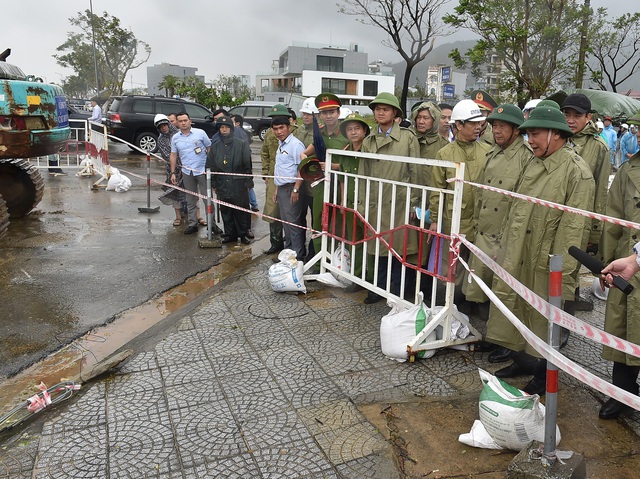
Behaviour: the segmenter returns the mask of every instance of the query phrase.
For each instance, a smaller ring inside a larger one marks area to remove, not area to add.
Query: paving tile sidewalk
[[[47,419],[38,441],[27,441],[0,454],[0,478],[314,478],[399,478],[390,449],[383,436],[359,412],[357,404],[380,401],[397,401],[418,396],[457,396],[481,389],[476,368],[497,369],[486,361],[486,354],[447,350],[414,364],[392,362],[380,353],[379,321],[389,311],[383,302],[369,306],[361,304],[361,295],[350,295],[311,282],[311,294],[295,296],[271,292],[267,278],[268,259],[249,264],[246,271],[219,286],[210,297],[180,319],[178,330],[167,335],[150,350],[138,354],[114,376],[90,386],[75,403]],[[573,337],[567,353],[605,378],[609,374],[606,363],[599,359],[599,348]]]

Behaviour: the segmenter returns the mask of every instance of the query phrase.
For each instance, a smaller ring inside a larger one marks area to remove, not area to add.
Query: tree
[[[176,89],[180,81],[178,77],[171,75],[165,75],[162,80],[157,86],[161,89],[165,89],[165,96],[169,97],[173,97],[175,95]]]
[[[595,18],[603,19],[595,30],[591,27],[593,32],[588,51],[590,56],[596,60],[596,65],[586,63],[591,75],[591,80],[595,82],[600,89],[616,92],[619,85],[636,73],[640,65],[640,12],[627,13],[613,20],[606,19],[606,8],[599,8]]]
[[[209,85],[197,77],[186,77],[176,85],[176,93],[182,97],[186,97],[191,99],[196,102],[201,104],[212,110],[218,107],[232,107],[244,103],[247,99],[249,95],[249,88],[242,84],[240,77],[236,76],[230,76],[221,75]]]
[[[86,98],[88,95],[88,86],[86,82],[77,75],[73,75],[66,77],[61,85],[66,95],[71,98]]]
[[[70,31],[67,41],[57,47],[57,51],[63,54],[53,56],[61,66],[73,69],[76,76],[92,88],[96,89],[94,60],[92,42],[92,26],[95,33],[96,54],[98,67],[98,75],[100,86],[111,93],[116,94],[122,93],[124,81],[129,70],[136,68],[148,60],[151,50],[148,44],[137,39],[131,30],[122,28],[119,19],[104,12],[102,16],[94,15],[88,9],[83,13],[79,12],[77,16],[69,19],[72,26],[80,29],[80,33]]]
[[[457,67],[464,67],[470,64],[473,72],[477,75],[481,66],[490,63],[491,55],[496,55],[503,65],[499,79],[501,92],[511,91],[522,105],[528,98],[539,98],[548,92],[555,82],[564,81],[575,76],[575,57],[579,43],[583,10],[576,0],[460,0],[453,13],[444,17],[445,23],[457,28],[467,28],[482,37],[464,56],[456,48],[450,55]]]
[[[413,68],[419,63],[432,51],[437,37],[444,34],[439,11],[450,0],[344,0],[338,4],[340,13],[361,17],[356,20],[363,24],[376,26],[384,31],[389,37],[381,43],[396,50],[401,56],[405,62],[405,69],[400,104],[404,109],[407,103],[409,84]]]

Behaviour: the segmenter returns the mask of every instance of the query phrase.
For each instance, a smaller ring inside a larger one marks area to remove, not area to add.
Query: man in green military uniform
[[[363,141],[370,132],[370,127],[361,115],[353,113],[345,118],[340,125],[340,131],[350,142],[343,150],[357,152],[361,151]],[[364,229],[361,221],[357,221],[354,228],[354,214],[348,211],[345,215],[345,223],[346,229],[344,237],[349,241],[356,242],[364,238]],[[344,199],[341,203],[352,209],[356,208],[355,200],[356,178],[345,177],[341,189]],[[359,174],[360,158],[348,156],[339,156],[334,159],[340,164],[340,170],[346,173],[355,174]],[[360,244],[355,247],[355,254],[352,260],[354,267],[354,276],[362,277],[363,245]],[[365,194],[363,181],[358,184],[358,195]]]
[[[480,90],[475,90],[471,92],[471,99],[477,104],[485,118],[497,107],[497,102],[486,91]],[[492,146],[494,139],[491,131],[492,126],[486,121],[480,123],[480,131],[479,136],[480,140],[485,142]]]
[[[547,297],[549,289],[549,255],[563,254],[562,289],[562,300],[573,300],[580,264],[566,253],[569,246],[585,247],[588,238],[590,221],[585,217],[521,200],[514,200],[507,216],[500,247],[497,257],[504,269],[536,294]],[[528,120],[520,126],[520,130],[526,130],[529,144],[535,156],[526,166],[515,190],[517,193],[585,210],[592,206],[595,184],[589,166],[575,152],[566,140],[574,135],[561,112],[555,108],[538,106],[531,113]],[[546,361],[537,359],[538,355],[506,317],[492,304],[487,327],[487,340],[518,352],[514,356],[514,363],[496,372],[496,376],[506,378],[526,374],[534,374],[533,378],[522,390],[530,394],[545,394]],[[492,289],[501,301],[535,334],[546,341],[548,330],[548,321],[524,301],[503,281],[494,276]]]
[[[490,148],[489,144],[477,140],[481,124],[485,119],[477,105],[471,100],[461,100],[453,109],[451,123],[455,125],[457,131],[455,140],[438,151],[436,159],[465,163],[464,180],[478,182],[486,162],[486,156]],[[476,189],[465,184],[463,187],[460,223],[460,234],[464,234],[469,241],[474,242],[474,231],[473,224]],[[453,168],[435,167],[432,170],[432,179],[431,186],[441,189],[454,190],[455,183],[448,181],[456,176]],[[448,194],[443,208],[442,227],[441,232],[447,234],[451,233],[451,228],[453,209],[453,194]],[[429,208],[432,222],[430,229],[436,231],[439,218],[440,195],[432,194]],[[456,277],[457,289],[456,302],[459,308],[463,302],[461,286],[463,276],[461,266],[458,266],[458,273]],[[448,242],[443,242],[442,248],[444,252],[448,251]],[[464,249],[460,252],[464,257],[468,257],[468,251]],[[447,267],[446,260],[441,263],[443,267]]]
[[[262,173],[266,186],[266,197],[262,214],[276,218],[280,218],[278,205],[273,200],[273,195],[276,189],[273,178],[275,166],[275,160],[278,147],[278,139],[270,128],[266,133],[261,152],[262,168]],[[263,253],[265,254],[273,254],[282,250],[284,242],[282,222],[266,218],[262,218],[269,223],[270,239],[270,248]],[[291,115],[284,105],[275,105],[267,115],[271,117],[280,115],[291,117]]]
[[[293,134],[307,147],[313,143],[313,120],[314,114],[319,114],[315,104],[315,98],[311,97],[305,99],[299,111],[301,115],[302,124],[297,127]],[[301,226],[307,227],[307,210],[313,214],[313,192],[309,185],[309,182],[305,181],[302,183],[300,199],[303,205],[300,221]]]
[[[322,134],[326,149],[342,149],[347,146],[348,140],[341,134],[339,127],[339,110],[342,105],[341,101],[336,95],[329,93],[322,93],[315,98],[315,105],[319,112],[319,116],[323,123]],[[322,184],[311,189],[313,194],[312,225],[314,230],[318,231],[322,231],[322,213],[324,202],[324,192]],[[308,160],[315,156],[315,147],[312,142],[303,153],[303,160],[300,164],[300,169],[304,166]],[[321,247],[321,238],[317,237],[311,242],[309,256],[310,257],[320,251]],[[339,169],[339,164],[335,163],[332,168]],[[324,169],[324,162],[322,162],[322,166]]]
[[[604,331],[636,344],[640,344],[640,297],[638,293],[640,286],[640,277],[635,273],[628,281],[636,290],[628,296],[615,288],[611,288],[608,294],[605,315]],[[609,189],[606,210],[607,215],[635,222],[640,222],[640,210],[637,205],[637,193],[640,189],[640,152],[638,152],[620,167]],[[604,262],[607,264],[618,258],[625,257],[633,250],[638,254],[640,246],[637,242],[640,237],[640,231],[610,223],[604,223],[601,245]],[[603,347],[602,357],[613,362],[613,370],[612,381],[614,385],[634,394],[639,394],[637,381],[640,370],[640,359],[608,347]],[[603,419],[614,419],[630,409],[627,406],[610,397],[600,409],[599,417]],[[636,135],[640,138],[640,132]]]
[[[394,120],[396,116],[403,117],[403,112],[396,97],[390,93],[384,92],[379,94],[368,105],[373,111],[377,126],[371,134],[365,138],[362,148],[363,152],[412,157],[416,158],[420,157],[420,146],[415,135],[411,130],[400,127]],[[364,216],[368,208],[368,221],[378,231],[386,231],[410,222],[410,218],[405,214],[406,188],[396,187],[396,196],[393,197],[391,185],[385,182],[382,186],[382,195],[378,196],[379,186],[376,181],[371,181],[371,185],[368,206],[364,194],[358,197],[358,211]],[[391,161],[382,161],[363,158],[360,163],[359,175],[376,178],[418,184],[417,170],[414,164]],[[392,292],[412,300],[415,292],[415,270],[408,268],[405,274],[405,291],[400,293],[402,264],[392,256],[391,279]],[[393,233],[393,243],[395,250],[401,250],[406,238],[406,252],[408,261],[416,264],[418,249],[418,235],[414,231],[400,230]],[[378,258],[379,264],[378,269],[377,286],[385,290],[387,279],[387,263],[390,255],[386,249],[381,249]],[[371,291],[365,300],[366,304],[375,303],[382,298]],[[411,206],[420,206],[420,198],[415,188],[411,200]],[[375,255],[375,248],[373,240],[367,248],[367,255]],[[375,216],[381,207],[380,224]],[[392,213],[394,217],[394,224],[390,224]]]

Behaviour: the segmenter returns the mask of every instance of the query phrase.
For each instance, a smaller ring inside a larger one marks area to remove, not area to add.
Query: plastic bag
[[[132,184],[130,179],[124,175],[120,173],[117,168],[111,168],[111,171],[106,189],[107,190],[113,190],[117,192],[126,192],[130,188]]]
[[[306,293],[306,289],[303,278],[303,272],[304,262],[296,260],[296,252],[286,249],[281,251],[278,257],[280,262],[272,265],[268,271],[270,283],[273,291],[278,292],[301,292]]]
[[[496,444],[492,437],[489,434],[480,420],[475,420],[469,433],[461,434],[458,439],[461,443],[474,447],[489,449],[504,449]]]
[[[485,385],[480,395],[479,402],[479,414],[482,424],[495,443],[500,447],[518,451],[525,447],[533,440],[544,442],[545,422],[545,408],[538,395],[529,395],[506,383],[486,371],[479,369],[481,379]],[[556,424],[556,447],[561,438],[559,429]]]
[[[390,312],[382,318],[380,328],[381,349],[384,355],[399,362],[405,362],[408,358],[407,346],[431,319],[431,312],[426,308],[422,299],[422,295],[420,295],[419,303],[408,309],[402,309],[402,305],[391,300],[388,301],[392,308]],[[415,355],[419,358],[428,358],[434,355],[437,350],[429,350],[427,351],[420,351]],[[435,330],[427,336],[426,341],[431,341],[436,339],[436,332]]]

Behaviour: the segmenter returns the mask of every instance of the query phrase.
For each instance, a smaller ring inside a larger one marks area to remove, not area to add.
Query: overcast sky
[[[148,43],[152,51],[148,63],[130,72],[125,82],[125,88],[146,86],[146,67],[164,62],[196,67],[207,80],[215,79],[219,74],[249,75],[254,79],[256,74],[269,72],[272,63],[286,47],[294,42],[299,43],[345,46],[355,43],[368,54],[370,61],[381,59],[386,62],[396,62],[401,60],[398,54],[380,43],[383,38],[381,30],[360,24],[352,17],[338,13],[335,0],[153,0],[93,0],[93,13],[100,15],[105,11],[121,20],[122,26],[131,29],[137,38]],[[9,47],[13,51],[7,62],[18,65],[25,73],[39,76],[50,82],[59,83],[72,72],[59,66],[52,56],[66,39],[68,32],[73,31],[68,19],[89,8],[89,0],[30,0],[14,1],[4,0],[2,6],[3,30],[1,50]],[[617,16],[632,10],[631,2],[612,2],[605,0],[592,0],[592,7],[608,6],[610,15]],[[453,36],[438,40],[437,45],[455,40],[473,38],[469,32],[463,31]],[[452,0],[446,9],[450,10],[459,2]]]

